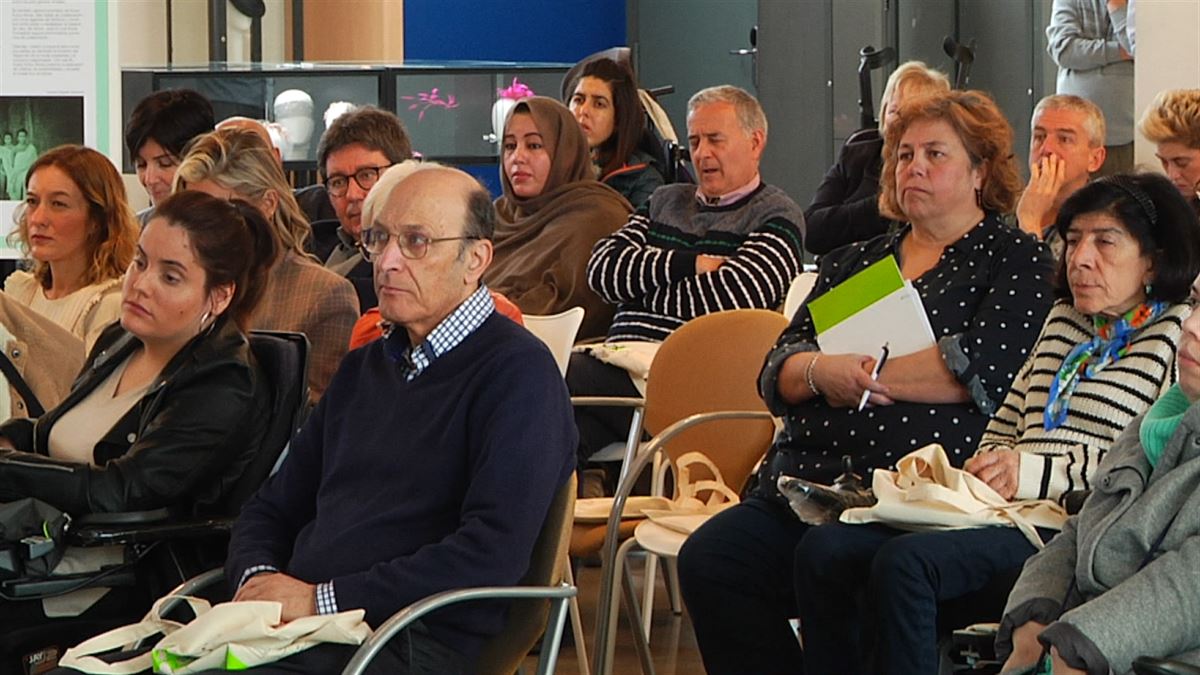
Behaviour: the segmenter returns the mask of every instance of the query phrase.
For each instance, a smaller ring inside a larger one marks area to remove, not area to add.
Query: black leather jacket
[[[51,428],[63,414],[91,392],[140,346],[140,341],[115,322],[101,334],[72,390],[61,404],[35,420],[15,419],[0,425],[0,435],[8,439],[17,450],[0,450],[0,502],[34,496],[72,514],[169,508],[183,514],[221,512],[221,502],[260,444],[268,423],[272,391],[250,352],[248,340],[231,320],[223,318],[180,350],[134,407],[94,445],[94,467],[48,458],[48,440]]]

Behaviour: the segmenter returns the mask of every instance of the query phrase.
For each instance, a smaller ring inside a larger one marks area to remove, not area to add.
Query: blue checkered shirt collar
[[[394,342],[399,355],[398,362],[405,380],[410,382],[416,378],[436,360],[458,346],[481,325],[495,310],[495,304],[486,285],[482,285],[464,301],[432,330],[423,342],[415,346],[409,345],[407,332],[396,325],[384,339]]]

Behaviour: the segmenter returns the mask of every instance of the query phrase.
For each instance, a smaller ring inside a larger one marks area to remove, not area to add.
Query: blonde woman
[[[225,199],[241,199],[255,206],[269,220],[282,253],[270,270],[264,299],[251,318],[249,328],[301,332],[310,340],[309,376],[310,398],[314,403],[323,392],[346,351],[353,326],[359,314],[358,301],[351,282],[319,265],[305,251],[305,244],[312,232],[270,147],[253,131],[237,128],[226,128],[198,137],[189,147],[176,173],[174,191],[196,190]]]
[[[1164,172],[1196,212],[1200,214],[1200,112],[1200,89],[1175,89],[1161,92],[1147,109],[1139,123],[1139,130],[1145,138],[1156,145],[1156,155],[1161,163]]]
[[[119,174],[110,161],[100,153],[84,146],[63,145],[46,152],[31,165],[24,188],[24,199],[16,214],[17,228],[13,236],[22,251],[32,259],[32,269],[12,273],[3,287],[7,295],[59,324],[89,346],[102,328],[118,318],[121,312],[120,279],[133,257],[138,229]]]

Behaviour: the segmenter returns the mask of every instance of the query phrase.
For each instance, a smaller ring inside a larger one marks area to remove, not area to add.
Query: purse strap
[[[23,400],[30,418],[37,418],[44,414],[45,410],[36,395],[5,352],[0,349],[0,371],[11,386]]]

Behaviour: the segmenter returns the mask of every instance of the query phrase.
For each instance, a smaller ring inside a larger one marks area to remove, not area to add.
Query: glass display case
[[[347,63],[214,64],[198,66],[135,67],[123,69],[123,115],[127,120],[138,101],[155,90],[185,87],[198,91],[212,100],[217,119],[238,115],[280,123],[289,134],[307,141],[296,145],[285,159],[294,176],[313,173],[318,142],[325,125],[325,111],[339,102],[376,105],[395,112],[404,122],[416,150],[427,158],[481,170],[496,164],[499,146],[492,137],[491,111],[499,90],[511,86],[515,78],[538,94],[559,98],[562,78],[572,64],[458,61],[410,61],[403,64]],[[123,155],[126,171],[133,171],[127,148]]]

